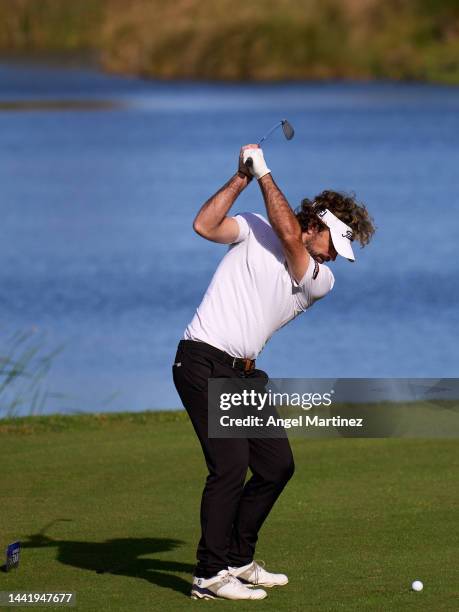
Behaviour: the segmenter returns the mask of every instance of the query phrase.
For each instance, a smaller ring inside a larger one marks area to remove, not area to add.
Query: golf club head
[[[282,126],[283,131],[284,135],[287,140],[291,140],[294,135],[294,129],[288,120],[284,119],[279,122],[272,127],[261,139],[258,144],[261,145],[263,141],[267,139],[279,126]],[[244,164],[249,168],[253,165],[253,160],[249,157]]]
[[[282,120],[282,127],[284,135],[287,140],[291,140],[294,136],[294,129],[288,120]]]

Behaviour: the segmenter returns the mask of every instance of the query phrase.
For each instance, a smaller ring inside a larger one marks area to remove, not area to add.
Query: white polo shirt
[[[333,274],[327,266],[316,263],[311,256],[309,267],[300,283],[296,282],[289,272],[280,241],[268,221],[261,214],[243,213],[235,217],[240,229],[237,241],[231,245],[217,268],[202,301],[184,334],[184,338],[205,342],[226,352],[235,357],[255,359],[274,332],[311,306],[314,302],[323,297],[331,290],[334,284]]]

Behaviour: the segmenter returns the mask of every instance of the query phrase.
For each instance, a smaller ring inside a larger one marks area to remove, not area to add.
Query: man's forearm
[[[194,222],[194,228],[198,231],[200,229],[211,230],[217,227],[223,220],[237,198],[250,181],[248,177],[240,172],[238,172],[230,178],[227,183],[204,203],[197,215]]]
[[[270,224],[277,235],[283,241],[288,240],[289,238],[301,236],[301,228],[288,202],[283,194],[272,178],[271,174],[265,174],[258,182],[263,195]]]

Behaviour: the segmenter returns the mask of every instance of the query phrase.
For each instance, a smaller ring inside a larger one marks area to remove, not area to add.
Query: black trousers
[[[197,551],[197,564],[195,576],[207,578],[230,566],[241,566],[250,563],[253,559],[259,531],[279,495],[294,472],[294,464],[291,449],[287,438],[269,439],[208,438],[208,378],[259,377],[268,378],[262,370],[254,370],[246,375],[218,358],[206,344],[192,341],[180,341],[173,369],[173,377],[176,388],[191,420],[202,447],[209,472],[206,480],[201,503],[201,536]],[[253,474],[245,485],[248,467]]]

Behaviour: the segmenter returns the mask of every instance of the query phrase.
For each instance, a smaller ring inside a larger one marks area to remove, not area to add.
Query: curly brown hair
[[[300,224],[302,231],[316,228],[319,232],[324,230],[327,226],[321,221],[317,214],[320,210],[328,209],[353,230],[354,238],[359,241],[362,248],[369,243],[376,229],[373,221],[364,205],[357,202],[354,195],[348,195],[333,191],[325,190],[315,197],[312,201],[307,198],[303,199],[300,206],[295,211],[295,215]]]

